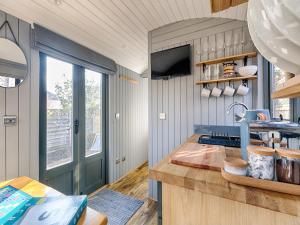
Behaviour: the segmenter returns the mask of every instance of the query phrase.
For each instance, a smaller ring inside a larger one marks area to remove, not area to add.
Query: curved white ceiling
[[[0,0],[0,9],[6,12],[22,19],[30,23],[36,23],[60,34],[89,48],[113,59],[119,64],[139,73],[143,72],[147,68],[148,36],[148,32],[165,25],[179,21],[195,18],[210,17],[221,17],[242,20],[246,20],[247,3],[238,6],[212,15],[210,5],[210,0],[63,0],[61,5],[55,4],[55,0]]]

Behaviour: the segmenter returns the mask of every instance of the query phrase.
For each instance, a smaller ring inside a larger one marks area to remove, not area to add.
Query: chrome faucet
[[[237,106],[238,105],[243,106],[247,111],[248,109],[248,107],[243,103],[239,102],[235,102],[231,104],[227,107],[227,109],[226,113],[229,114],[233,107]],[[244,117],[246,115],[242,114],[242,115],[235,114],[235,118],[236,122],[240,122]]]

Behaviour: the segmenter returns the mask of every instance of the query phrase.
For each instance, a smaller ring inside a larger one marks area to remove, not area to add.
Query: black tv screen
[[[151,78],[154,79],[168,79],[171,77],[177,76],[190,75],[191,73],[191,46],[190,45],[186,45],[182,46],[157,52],[151,54]]]

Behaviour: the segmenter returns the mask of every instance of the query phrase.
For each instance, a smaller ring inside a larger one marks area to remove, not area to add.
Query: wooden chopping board
[[[170,158],[170,162],[174,164],[192,167],[196,168],[212,170],[219,171],[223,168],[224,162],[226,155],[224,146],[210,145],[194,143],[184,143]]]

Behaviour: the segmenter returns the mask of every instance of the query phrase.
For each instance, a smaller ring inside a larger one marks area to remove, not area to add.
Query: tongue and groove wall
[[[39,179],[39,62],[39,52],[31,47],[31,25],[17,18],[0,10],[0,25],[6,20],[8,20],[17,39],[21,48],[24,52],[28,62],[29,68],[28,75],[24,82],[17,88],[6,89],[0,87],[0,182],[20,176],[28,176],[35,179]],[[135,168],[147,160],[148,142],[148,79],[141,78],[140,75],[122,66],[118,65],[118,70],[116,74],[109,76],[109,144],[107,150],[109,157],[109,166],[108,171],[109,177],[109,181],[112,182],[124,175],[129,171]],[[5,127],[3,123],[3,115],[16,115],[18,120],[17,126]],[[8,28],[5,28],[0,31],[0,36],[12,40],[14,39]],[[118,79],[123,75],[128,76],[138,81],[138,84],[133,84],[127,81]],[[116,164],[116,159],[122,159],[124,156],[126,160]],[[120,113],[120,119],[116,121],[115,113]]]
[[[32,61],[32,51],[30,47],[30,24],[10,15],[0,11],[0,25],[2,25],[4,21],[8,21],[17,40],[20,47],[23,51],[26,57],[28,65],[28,76],[21,86],[14,88],[0,88],[0,181],[11,179],[20,176],[25,176],[38,177],[38,172],[37,168],[38,162],[38,133],[36,129],[37,123],[33,120],[38,120],[38,114],[36,114],[38,109],[33,101],[34,97],[34,90],[38,90],[38,80],[31,76],[30,75],[35,62]],[[3,123],[3,115],[17,115],[17,126],[5,127]],[[0,38],[7,38],[14,41],[12,34],[6,25],[0,32]]]
[[[149,34],[149,53],[167,49],[187,44],[191,44],[192,50],[192,75],[188,76],[173,78],[169,80],[149,80],[149,155],[148,155],[150,167],[154,165],[158,162],[178,145],[186,141],[193,133],[193,127],[195,124],[210,125],[237,125],[234,121],[234,113],[240,113],[242,109],[237,107],[228,116],[225,109],[233,102],[243,102],[250,108],[262,107],[263,93],[258,89],[262,90],[262,75],[260,71],[258,81],[249,81],[250,91],[247,96],[221,97],[217,98],[213,97],[207,98],[201,97],[201,91],[203,87],[195,84],[195,82],[203,78],[203,73],[202,68],[195,66],[196,62],[203,60],[209,59],[247,52],[256,50],[251,40],[248,30],[246,22],[234,20],[217,18],[202,18],[183,21],[168,25],[152,31]],[[156,183],[150,179],[149,184],[151,197],[156,198],[157,194]],[[257,64],[261,65],[261,55],[256,58],[248,59],[248,64]],[[162,112],[166,113],[166,120],[160,120],[158,114]],[[230,83],[219,83],[218,86],[222,89]],[[242,82],[231,83],[236,89]],[[208,87],[213,88],[217,84],[213,84]],[[151,58],[149,54],[149,69]],[[236,62],[241,65],[242,61]],[[148,76],[151,77],[150,70]]]

